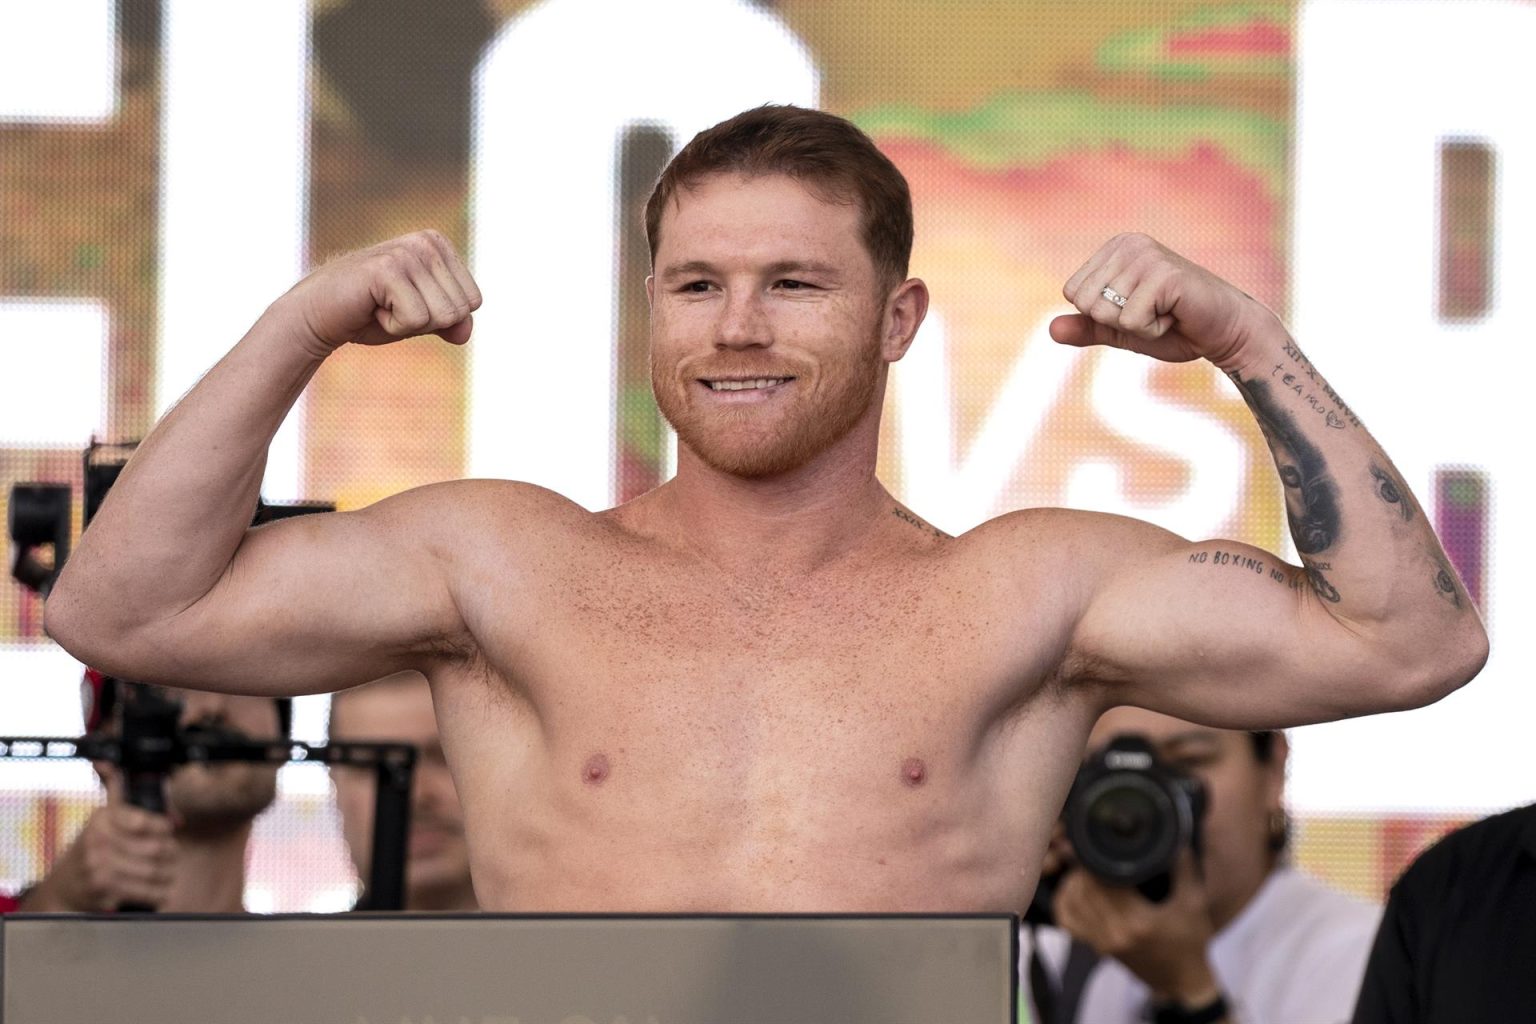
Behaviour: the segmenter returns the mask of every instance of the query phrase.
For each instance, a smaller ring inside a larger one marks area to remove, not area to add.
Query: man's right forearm
[[[107,672],[183,686],[230,685],[253,689],[332,686],[355,671],[383,674],[401,667],[387,654],[418,639],[419,631],[444,628],[443,621],[422,626],[419,606],[387,598],[432,572],[419,566],[401,569],[399,559],[381,559],[371,574],[355,552],[377,550],[377,534],[332,518],[326,527],[289,524],[254,538],[247,534],[264,472],[267,447],[290,408],[326,356],[342,343],[379,345],[431,333],[457,345],[467,342],[480,295],[463,263],[439,234],[427,230],[331,260],[291,288],[145,439],[124,470],[51,592],[44,626],[71,654]],[[355,606],[357,587],[378,595],[367,610]]]
[[[129,636],[181,612],[205,595],[226,571],[253,517],[271,438],[323,360],[320,349],[275,307],[168,413],[138,447],[60,575],[46,606],[46,630],[80,659],[90,662],[97,646],[118,647]]]

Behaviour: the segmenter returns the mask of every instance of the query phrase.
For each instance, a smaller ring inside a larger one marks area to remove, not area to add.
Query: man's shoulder
[[[981,548],[1002,547],[1013,549],[1028,557],[1051,555],[1087,563],[1113,559],[1132,554],[1150,554],[1186,542],[1172,533],[1146,521],[1116,514],[1057,507],[1033,507],[1009,512],[986,521],[961,536],[967,543]]]
[[[1536,855],[1536,803],[1489,816],[1450,832],[1418,856],[1399,879],[1396,889],[1415,889],[1427,893],[1439,892],[1447,883],[1486,877],[1486,872],[1501,864],[1509,863],[1518,857]]]
[[[543,527],[575,526],[595,522],[594,514],[559,493],[537,485],[518,481],[494,479],[461,479],[418,486],[386,498],[365,510],[380,516],[397,516],[440,523],[449,521],[465,525],[475,522],[486,527],[494,527],[504,523],[524,529]]]

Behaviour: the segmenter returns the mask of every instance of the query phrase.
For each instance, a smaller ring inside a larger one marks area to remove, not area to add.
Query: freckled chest
[[[985,722],[977,685],[987,671],[986,614],[929,565],[888,566],[853,580],[743,580],[665,565],[637,565],[633,558],[621,568],[591,567],[565,575],[541,602],[543,627],[515,676],[557,745],[568,745],[574,771],[599,752],[606,758],[601,771],[584,773],[586,783],[619,781],[627,769],[684,777],[703,776],[755,788],[793,763],[808,772],[858,764],[862,775],[873,774],[907,786],[923,786],[946,754],[968,745]]]

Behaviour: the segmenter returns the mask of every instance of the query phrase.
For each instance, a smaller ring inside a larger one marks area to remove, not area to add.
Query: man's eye
[[[711,286],[709,282],[700,280],[686,283],[681,290],[687,292],[700,293],[707,292]]]
[[[776,286],[785,290],[809,290],[812,286],[805,282],[791,279],[784,279],[777,282]]]

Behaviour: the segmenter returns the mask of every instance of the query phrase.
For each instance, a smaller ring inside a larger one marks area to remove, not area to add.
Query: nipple
[[[586,762],[582,770],[582,779],[586,784],[597,785],[605,781],[610,772],[610,763],[604,754],[598,753],[591,756]]]
[[[915,757],[906,759],[901,766],[901,776],[904,783],[912,787],[920,786],[926,780],[927,774],[927,767],[921,759]]]

